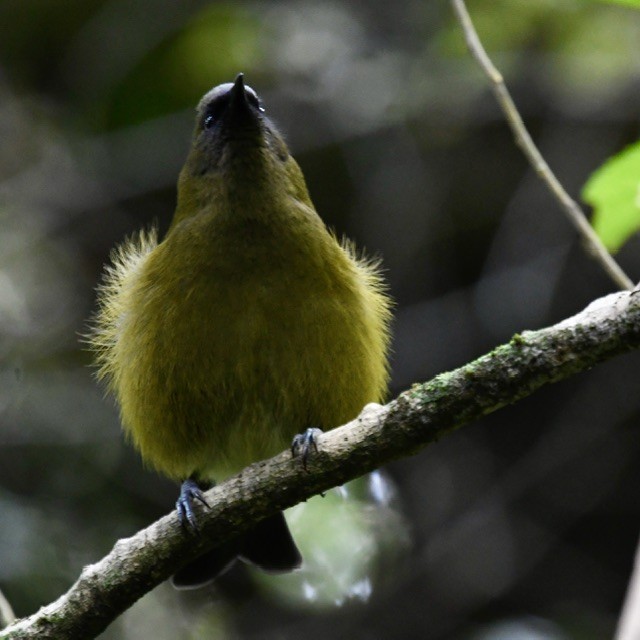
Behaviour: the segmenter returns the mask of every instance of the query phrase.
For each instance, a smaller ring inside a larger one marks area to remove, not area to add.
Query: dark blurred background
[[[194,106],[205,91],[242,70],[284,132],[305,173],[315,205],[328,224],[383,260],[396,307],[392,394],[470,360],[521,331],[556,323],[614,287],[585,254],[574,232],[520,154],[475,63],[469,58],[447,2],[276,1],[223,3],[198,0],[0,0],[0,587],[22,617],[66,591],[85,564],[99,560],[119,537],[130,535],[172,508],[177,489],[146,469],[123,440],[112,400],[103,398],[79,341],[95,303],[94,289],[112,247],[126,235],[154,221],[165,231],[175,206],[175,181],[189,144]],[[344,525],[353,546],[335,542],[345,557],[360,555],[359,578],[321,599],[312,578],[288,590],[238,565],[213,588],[180,594],[163,584],[104,632],[103,639],[176,638],[408,638],[495,640],[587,640],[611,637],[629,578],[640,522],[640,401],[636,383],[640,354],[632,354],[604,364],[452,434],[415,457],[395,463],[360,492],[379,507],[359,512],[358,526]],[[612,5],[564,0],[470,0],[469,9],[488,49],[505,76],[534,138],[567,189],[576,196],[592,170],[638,136],[640,13]],[[634,237],[617,256],[633,280],[640,279],[640,245]]]

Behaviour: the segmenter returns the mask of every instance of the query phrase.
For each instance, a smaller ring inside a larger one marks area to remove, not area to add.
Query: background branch
[[[463,30],[466,42],[470,51],[491,83],[491,87],[508,123],[514,134],[516,142],[535,171],[548,188],[580,235],[589,254],[600,263],[602,267],[619,288],[631,290],[634,284],[609,253],[593,229],[582,209],[563,187],[542,156],[527,130],[501,74],[492,62],[485,50],[474,27],[463,0],[451,0],[454,10]]]
[[[640,296],[626,292],[609,295],[596,301],[579,314],[549,328],[515,335],[510,342],[458,369],[438,376],[428,383],[416,385],[385,406],[369,405],[355,421],[322,435],[319,453],[310,459],[308,472],[303,472],[299,460],[292,460],[288,452],[255,464],[207,493],[210,509],[198,513],[202,536],[188,536],[180,527],[175,514],[168,515],[131,537],[118,541],[111,552],[99,562],[84,568],[79,578],[68,592],[30,617],[17,622],[0,633],[2,639],[54,638],[58,640],[95,637],[115,618],[148,591],[169,577],[180,566],[208,548],[246,530],[258,520],[377,468],[395,459],[413,454],[446,433],[528,395],[542,386],[568,377],[616,355],[640,347]]]
[[[616,633],[615,640],[637,640],[640,636],[640,545],[637,547],[633,572],[628,587],[623,609],[621,615]]]
[[[0,590],[0,630],[4,628],[15,621],[15,615],[10,604],[2,592]]]

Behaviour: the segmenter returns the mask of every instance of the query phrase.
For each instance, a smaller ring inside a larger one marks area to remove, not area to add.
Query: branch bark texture
[[[198,554],[246,530],[258,520],[395,460],[415,453],[447,433],[533,393],[537,388],[572,376],[614,356],[640,347],[640,293],[621,292],[599,299],[577,315],[551,327],[515,335],[509,342],[468,364],[422,384],[417,384],[385,406],[368,405],[357,419],[320,437],[319,451],[310,458],[307,470],[287,452],[255,464],[205,494],[211,508],[198,510],[200,536],[192,536],[182,530],[174,513],[166,516],[129,538],[118,541],[111,552],[99,562],[85,567],[75,584],[61,598],[0,632],[0,639],[74,639],[95,637],[124,610]]]

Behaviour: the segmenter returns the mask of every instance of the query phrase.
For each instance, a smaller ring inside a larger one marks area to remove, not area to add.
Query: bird
[[[391,303],[378,261],[360,255],[350,241],[338,239],[317,214],[300,168],[259,97],[239,73],[234,82],[221,84],[208,91],[198,104],[191,146],[178,179],[176,209],[170,226],[161,241],[156,227],[137,232],[114,249],[97,291],[97,306],[88,335],[89,348],[94,352],[97,374],[117,401],[123,431],[147,465],[181,485],[176,512],[186,529],[198,530],[193,503],[206,502],[203,491],[251,463],[275,455],[294,442],[294,451],[309,455],[317,430],[328,430],[355,418],[366,403],[382,402],[388,389]],[[302,558],[281,512],[257,524],[253,529],[191,561],[171,578],[177,588],[194,588],[211,582],[239,558],[267,572],[289,572],[301,566]]]

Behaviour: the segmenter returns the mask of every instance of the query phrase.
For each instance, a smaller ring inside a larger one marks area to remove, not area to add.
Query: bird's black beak
[[[247,97],[244,82],[244,74],[239,72],[229,92],[230,99],[229,106],[231,112],[240,113],[248,109]]]

